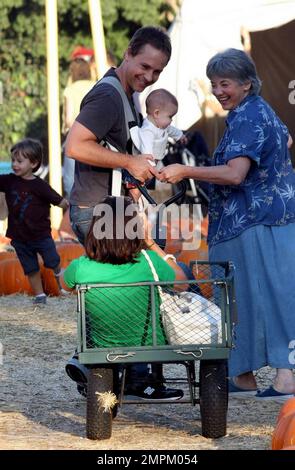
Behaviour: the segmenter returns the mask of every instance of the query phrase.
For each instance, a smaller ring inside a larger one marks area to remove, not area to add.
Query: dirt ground
[[[117,418],[114,420],[112,438],[105,441],[91,441],[85,438],[86,400],[77,393],[75,385],[64,372],[64,366],[67,359],[73,352],[76,342],[75,296],[63,298],[49,298],[47,306],[41,307],[32,306],[32,298],[22,295],[0,296],[0,340],[3,346],[4,352],[0,366],[0,449],[78,449],[101,450],[174,450],[219,449],[269,449],[273,430],[282,403],[274,401],[259,402],[251,398],[229,398],[228,433],[224,438],[214,440],[202,437],[199,407],[184,404],[156,405],[127,405],[120,409]]]

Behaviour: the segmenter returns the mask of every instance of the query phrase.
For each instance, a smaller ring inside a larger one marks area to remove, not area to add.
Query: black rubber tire
[[[228,373],[227,360],[204,360],[200,362],[200,408],[202,427],[202,436],[209,438],[218,438],[226,435],[228,400],[228,382],[227,377]]]
[[[112,432],[112,411],[104,411],[104,408],[100,404],[96,393],[113,392],[113,368],[91,368],[88,381],[87,397],[86,424],[86,437],[93,440],[97,440],[110,439]]]

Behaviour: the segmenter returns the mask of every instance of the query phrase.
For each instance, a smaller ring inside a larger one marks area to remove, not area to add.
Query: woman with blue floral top
[[[208,239],[210,261],[232,260],[237,268],[235,274],[238,315],[235,346],[229,361],[229,391],[246,395],[250,392],[260,398],[278,397],[284,399],[295,394],[295,382],[293,374],[292,346],[295,336],[295,179],[288,148],[293,143],[288,130],[268,104],[258,95],[261,84],[252,59],[241,50],[229,49],[212,57],[207,66],[207,76],[211,81],[213,93],[224,109],[229,111],[224,134],[214,154],[214,162],[211,167],[188,167],[177,164],[166,167],[160,173],[160,179],[174,184],[185,178],[193,178],[211,183],[211,194],[209,214],[209,230]],[[267,365],[277,369],[273,385],[264,390],[258,391],[253,371]]]

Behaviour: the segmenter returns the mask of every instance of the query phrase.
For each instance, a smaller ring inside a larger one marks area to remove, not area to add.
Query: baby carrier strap
[[[127,142],[131,137],[130,132],[130,128],[138,124],[140,120],[139,113],[134,106],[135,113],[135,117],[130,104],[130,103],[119,79],[113,76],[107,76],[98,81],[96,86],[103,83],[106,83],[112,86],[117,90],[120,95],[122,102],[124,110],[125,119],[125,123],[127,138]],[[118,169],[113,169],[112,176],[112,189],[111,194],[115,196],[121,196],[121,191],[122,179],[121,168],[116,168]],[[117,151],[117,149],[109,144],[108,143],[109,148],[114,151]]]

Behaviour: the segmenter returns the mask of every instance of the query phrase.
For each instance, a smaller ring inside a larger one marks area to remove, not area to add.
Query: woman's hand
[[[158,179],[163,182],[173,183],[177,183],[185,178],[186,178],[186,167],[185,165],[177,164],[173,164],[167,166],[160,170],[158,175]]]

